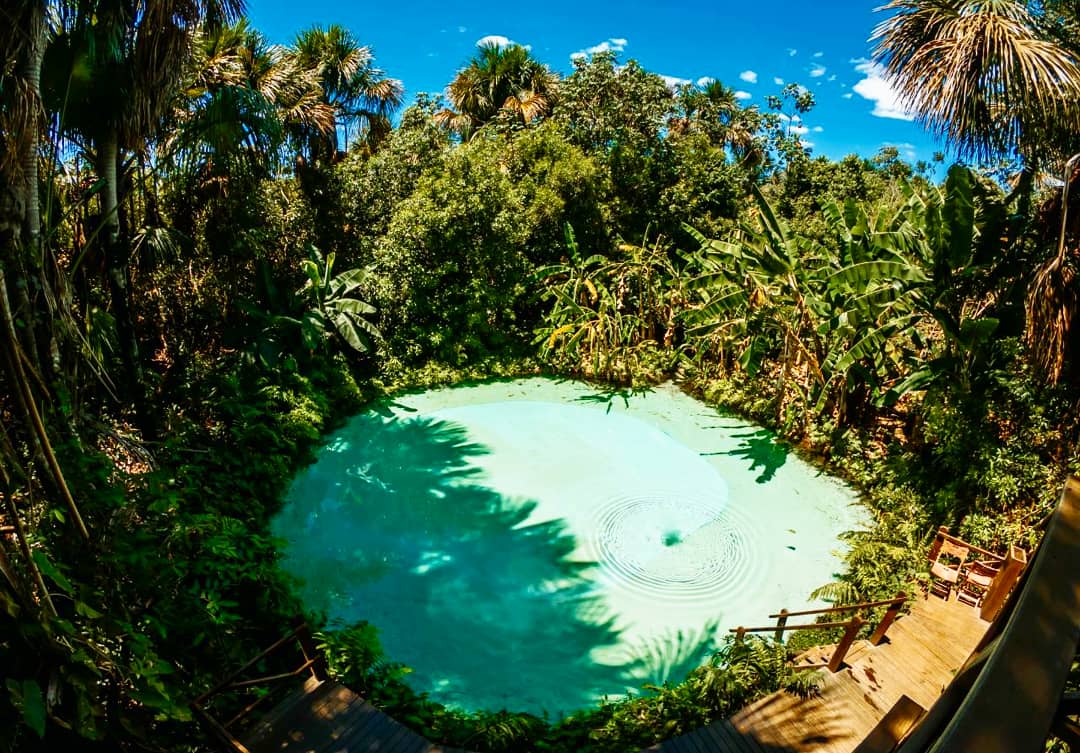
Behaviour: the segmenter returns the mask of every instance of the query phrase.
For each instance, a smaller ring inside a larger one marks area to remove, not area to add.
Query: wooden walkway
[[[243,737],[242,744],[251,753],[465,753],[457,749],[434,745],[366,702],[347,688],[331,680],[321,681],[311,677],[304,685],[276,707]]]
[[[981,620],[976,609],[953,600],[946,602],[932,595],[928,601],[916,596],[909,614],[899,617],[889,630],[887,642],[875,647],[862,641],[848,653],[844,668],[836,673],[818,671],[820,694],[805,700],[782,691],[763,698],[729,718],[647,749],[667,753],[851,753],[904,694],[928,710],[978,644],[990,624]]]

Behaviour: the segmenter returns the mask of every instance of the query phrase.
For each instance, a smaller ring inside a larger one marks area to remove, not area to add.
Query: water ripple
[[[719,499],[694,498],[680,492],[647,492],[611,499],[596,511],[591,543],[600,567],[600,575],[614,586],[664,601],[711,600],[731,600],[757,585],[763,570],[760,540],[750,517]]]

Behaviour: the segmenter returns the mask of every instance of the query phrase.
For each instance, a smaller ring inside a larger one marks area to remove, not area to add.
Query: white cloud
[[[789,56],[794,57],[797,53],[797,49],[795,48],[787,48],[787,52]]]
[[[792,133],[800,135],[803,135],[809,132],[809,128],[802,126],[791,126],[789,130]]]
[[[716,80],[712,77],[704,76],[697,79],[696,84],[700,87],[705,87]]]
[[[457,29],[459,33],[464,33],[467,31],[467,27],[463,26],[458,26]]]
[[[812,148],[815,146],[815,142],[803,139],[800,139],[802,145],[806,148]]]
[[[746,100],[752,98],[752,94],[745,91],[739,90],[734,93],[735,97],[740,100]]]
[[[876,63],[863,59],[856,59],[851,61],[855,64],[855,70],[864,74],[864,78],[857,82],[853,87],[854,92],[874,103],[873,115],[878,117],[903,120],[914,120],[914,115],[907,110],[900,101],[898,94],[884,78],[884,68]]]
[[[660,76],[665,82],[670,89],[674,89],[679,86],[691,84],[691,80],[678,77],[659,74]]]
[[[745,70],[739,74],[739,78],[743,81],[752,84],[756,84],[758,80],[758,75],[755,71],[751,70]]]
[[[507,47],[519,44],[503,35],[488,35],[476,41],[476,47],[493,44],[501,47]],[[531,45],[521,45],[527,50],[531,50]],[[460,30],[465,27],[459,27]]]
[[[811,130],[816,133],[820,133],[824,131],[823,127],[819,125],[815,126],[811,129]]]
[[[780,77],[774,77],[773,81],[774,81],[775,84],[779,86],[783,86],[785,83],[784,79]]]
[[[811,77],[815,78],[823,76],[826,72],[826,67],[821,65],[815,65],[810,69],[809,74]]]
[[[848,92],[844,94],[843,93],[842,98],[847,99],[849,100],[853,98],[853,94],[852,92]]]
[[[836,80],[837,76],[836,74],[831,74],[827,79],[827,81],[832,82]]]
[[[816,51],[818,52],[813,53],[813,57],[816,58],[820,58],[825,54],[821,51]]]
[[[579,51],[572,53],[570,57],[573,60],[581,59],[593,54],[608,52],[622,52],[628,44],[627,38],[610,38],[597,44]]]

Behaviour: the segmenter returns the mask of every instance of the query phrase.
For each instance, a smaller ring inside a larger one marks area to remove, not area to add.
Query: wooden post
[[[1020,578],[1027,563],[1026,552],[1018,546],[1013,545],[999,571],[992,581],[982,602],[980,610],[980,616],[984,621],[992,622],[1004,605],[1009,594]]]
[[[889,628],[898,615],[907,597],[905,592],[901,591],[896,594],[896,599],[888,608],[886,612],[870,639],[870,643],[875,646],[880,644],[884,639]]]
[[[746,633],[746,629],[740,625],[735,632],[735,636],[736,642],[741,643],[743,640]]]
[[[944,540],[943,534],[948,534],[948,529],[944,526],[940,526],[931,547],[928,557],[928,559],[932,561],[940,551]]]
[[[837,672],[840,668],[847,653],[850,649],[860,629],[864,623],[861,617],[855,615],[848,624],[844,635],[834,652],[828,663],[828,668],[830,672]]]
[[[221,723],[198,704],[192,702],[191,707],[196,716],[208,727],[213,735],[231,751],[235,753],[250,753],[250,751]]]
[[[311,669],[313,677],[320,682],[325,681],[329,678],[325,665],[314,642],[309,626],[304,624],[297,635],[297,639],[304,657],[305,661],[314,660]]]
[[[784,626],[785,628],[788,616],[788,611],[786,608],[780,610],[779,616],[777,620],[777,628],[774,635],[774,639],[778,642],[782,642],[783,638]]]

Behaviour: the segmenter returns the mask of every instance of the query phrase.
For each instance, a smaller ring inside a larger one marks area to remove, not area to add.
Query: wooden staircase
[[[195,714],[216,739],[222,749],[234,753],[466,753],[461,750],[433,744],[365,701],[350,689],[328,677],[307,625],[302,623],[292,631],[213,688],[193,701],[191,706]],[[290,647],[295,642],[301,651],[302,663],[290,670],[246,680],[245,675]],[[214,698],[254,691],[254,699],[225,721],[213,709]],[[272,693],[271,688],[304,677],[300,686],[283,696]],[[254,710],[270,698],[274,705],[257,722],[246,724]]]
[[[750,705],[730,718],[647,749],[669,753],[853,753],[897,704],[905,697],[923,709],[931,707],[975,648],[990,624],[980,619],[977,609],[953,599],[947,602],[936,597],[912,600],[910,613],[898,617],[891,626],[888,639],[875,646],[868,640],[853,641],[838,672],[821,669],[817,672],[818,693],[805,699],[781,690]],[[835,653],[836,646],[821,646],[809,650],[795,658],[795,666],[823,666]]]

